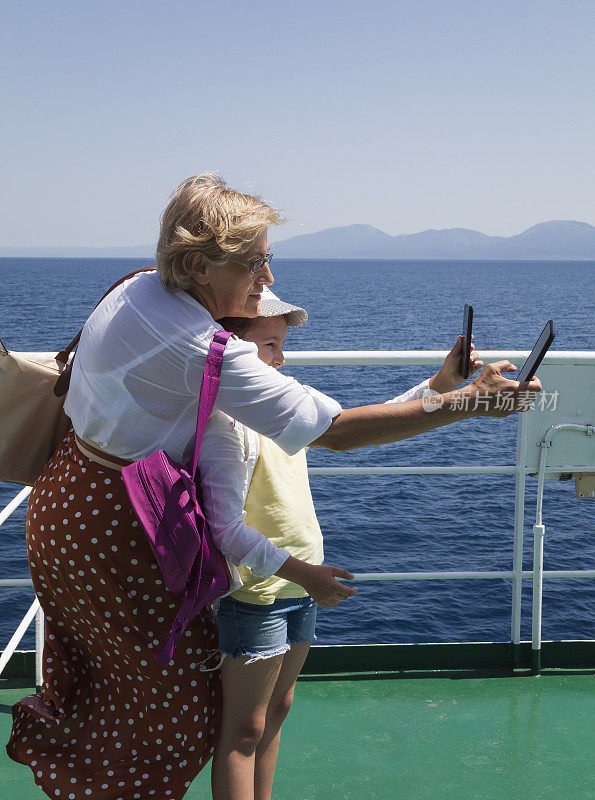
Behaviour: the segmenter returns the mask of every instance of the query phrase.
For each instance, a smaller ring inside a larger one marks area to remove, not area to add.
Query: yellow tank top
[[[270,439],[260,436],[260,450],[245,503],[246,523],[263,534],[277,546],[285,548],[293,556],[312,564],[322,564],[324,559],[322,534],[316,516],[307,474],[306,450],[302,450],[293,456],[289,456]],[[268,605],[281,598],[297,598],[307,596],[307,592],[300,586],[274,575],[265,579],[257,576],[246,566],[239,566],[238,570],[244,585],[230,596],[241,601],[262,605]]]

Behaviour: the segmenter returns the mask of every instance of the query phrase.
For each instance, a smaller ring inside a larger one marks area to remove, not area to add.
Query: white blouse
[[[259,452],[259,438],[257,433],[221,412],[214,412],[209,420],[201,446],[198,465],[203,496],[203,508],[215,544],[233,565],[247,565],[256,576],[267,578],[276,573],[290,555],[288,551],[275,545],[258,531],[246,524],[245,502]],[[419,399],[430,386],[427,380],[388,402],[393,403]]]
[[[156,271],[138,274],[116,288],[98,305],[85,324],[78,347],[64,407],[79,438],[93,442],[111,454],[137,461],[163,448],[174,461],[184,464],[192,457],[200,388],[205,362],[214,333],[221,328],[202,305],[184,291],[170,292],[163,287]],[[341,411],[341,406],[330,397],[302,385],[259,361],[256,345],[233,337],[225,348],[220,387],[214,407],[273,440],[288,454],[294,454],[320,436]]]

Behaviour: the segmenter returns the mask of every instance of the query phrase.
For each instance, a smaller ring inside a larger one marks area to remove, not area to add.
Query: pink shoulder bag
[[[219,330],[214,336],[206,361],[200,395],[193,460],[182,467],[171,460],[164,450],[158,450],[146,458],[122,468],[122,476],[133,508],[147,536],[162,573],[165,584],[170,591],[183,599],[168,636],[160,645],[155,658],[166,667],[171,661],[175,647],[191,620],[209,603],[229,591],[230,578],[225,557],[214,545],[201,505],[200,486],[195,480],[201,443],[219,388],[223,354],[231,333]]]

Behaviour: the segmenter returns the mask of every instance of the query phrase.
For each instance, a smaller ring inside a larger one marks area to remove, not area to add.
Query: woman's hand
[[[447,356],[441,369],[429,380],[429,388],[442,394],[453,390],[462,383],[465,379],[460,373],[460,360],[464,341],[464,337],[460,334],[455,345]],[[475,351],[475,346],[472,342],[471,346],[470,367],[470,376],[478,371],[484,364]]]
[[[358,588],[347,586],[339,582],[336,578],[353,579],[354,575],[344,570],[328,565],[312,565],[290,556],[282,566],[275,574],[285,579],[301,585],[320,607],[336,606],[343,600],[358,593]]]

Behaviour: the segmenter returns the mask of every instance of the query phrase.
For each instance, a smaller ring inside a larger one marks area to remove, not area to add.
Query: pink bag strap
[[[195,444],[191,475],[194,482],[196,473],[200,448],[206,427],[214,405],[220,383],[223,355],[228,341],[233,333],[221,330],[215,333],[207,357],[200,391]]]

